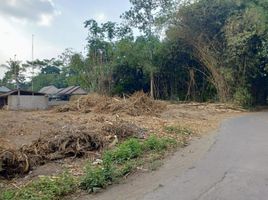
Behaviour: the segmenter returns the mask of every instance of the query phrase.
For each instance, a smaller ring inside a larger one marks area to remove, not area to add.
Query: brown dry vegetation
[[[125,113],[132,116],[149,115],[155,115],[159,113],[165,109],[166,105],[162,102],[152,100],[148,95],[142,92],[138,92],[127,98],[122,99],[120,98],[112,98],[104,96],[97,94],[93,94],[79,98],[79,99],[68,104],[64,106],[56,108],[56,111],[60,112],[77,111],[85,113],[91,112],[100,113],[109,113],[114,114]]]
[[[185,138],[179,135],[173,134],[167,131],[167,127],[184,127],[190,129],[197,134],[202,134],[208,132],[217,128],[221,120],[227,117],[233,116],[241,111],[226,105],[220,104],[201,104],[197,103],[179,104],[172,104],[161,102],[151,100],[148,96],[142,93],[138,93],[128,99],[112,98],[97,95],[87,96],[72,102],[65,106],[48,111],[34,111],[30,112],[16,111],[0,111],[0,160],[2,175],[9,176],[31,172],[24,180],[33,178],[37,176],[42,175],[57,173],[67,167],[75,175],[82,173],[81,169],[86,160],[93,160],[101,156],[101,151],[107,148],[112,148],[113,143],[116,142],[115,135],[121,141],[128,137],[146,138],[151,134],[155,134],[160,137],[165,136],[172,137],[177,140],[185,141]]]

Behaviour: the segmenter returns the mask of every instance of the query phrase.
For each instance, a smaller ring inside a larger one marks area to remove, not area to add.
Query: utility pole
[[[16,81],[15,79],[16,83],[18,95],[17,104],[18,111],[20,108],[20,86],[18,78],[20,77],[18,77],[19,73],[19,67],[18,69],[16,65],[15,68],[15,77]],[[14,64],[16,64],[16,53],[14,56]]]
[[[34,95],[34,90],[33,92],[34,88],[34,84],[33,80],[34,74],[34,67],[33,63],[34,59],[34,34],[32,34],[32,95]]]

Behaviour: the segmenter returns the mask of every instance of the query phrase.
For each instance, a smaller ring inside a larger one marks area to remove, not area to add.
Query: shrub
[[[252,106],[252,97],[250,93],[247,88],[241,88],[241,87],[237,89],[234,95],[234,103],[237,105],[247,108],[251,106]]]

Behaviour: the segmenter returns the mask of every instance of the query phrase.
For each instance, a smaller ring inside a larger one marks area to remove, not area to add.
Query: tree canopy
[[[57,58],[49,60],[37,60],[32,63],[27,61],[26,66],[35,66],[39,69],[37,75],[32,78],[35,84],[35,90],[52,84],[58,87],[64,87],[70,85],[79,85],[87,90],[110,95],[117,95],[130,94],[141,89],[150,93],[153,98],[163,99],[234,102],[240,105],[247,106],[254,104],[266,104],[268,93],[268,78],[267,74],[268,66],[268,2],[264,0],[190,0],[183,1],[175,0],[130,0],[131,7],[121,15],[122,22],[118,23],[113,22],[99,23],[94,19],[85,20],[84,26],[88,31],[86,43],[87,54],[82,54],[69,49]],[[11,80],[14,74],[10,66],[1,84],[13,84]],[[27,87],[27,80],[20,78],[22,87]]]

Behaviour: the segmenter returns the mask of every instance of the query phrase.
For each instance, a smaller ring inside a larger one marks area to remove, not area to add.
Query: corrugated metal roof
[[[48,86],[44,87],[40,90],[39,91],[40,93],[51,94],[55,94],[59,92],[59,89],[52,85],[53,86]]]
[[[0,86],[0,93],[4,93],[12,91],[10,89],[4,86]]]
[[[64,89],[60,89],[57,94],[60,95],[70,95],[75,94],[75,91],[79,90],[83,91],[79,93],[84,94],[86,94],[86,91],[83,90],[79,87],[81,86],[71,86],[69,87],[68,87]]]
[[[34,92],[30,91],[20,90],[20,94],[23,95],[30,95],[34,94],[36,96],[42,96],[46,95],[44,93]],[[2,97],[6,97],[10,95],[18,95],[18,90],[15,90],[8,92],[4,94],[0,95],[0,99]]]

